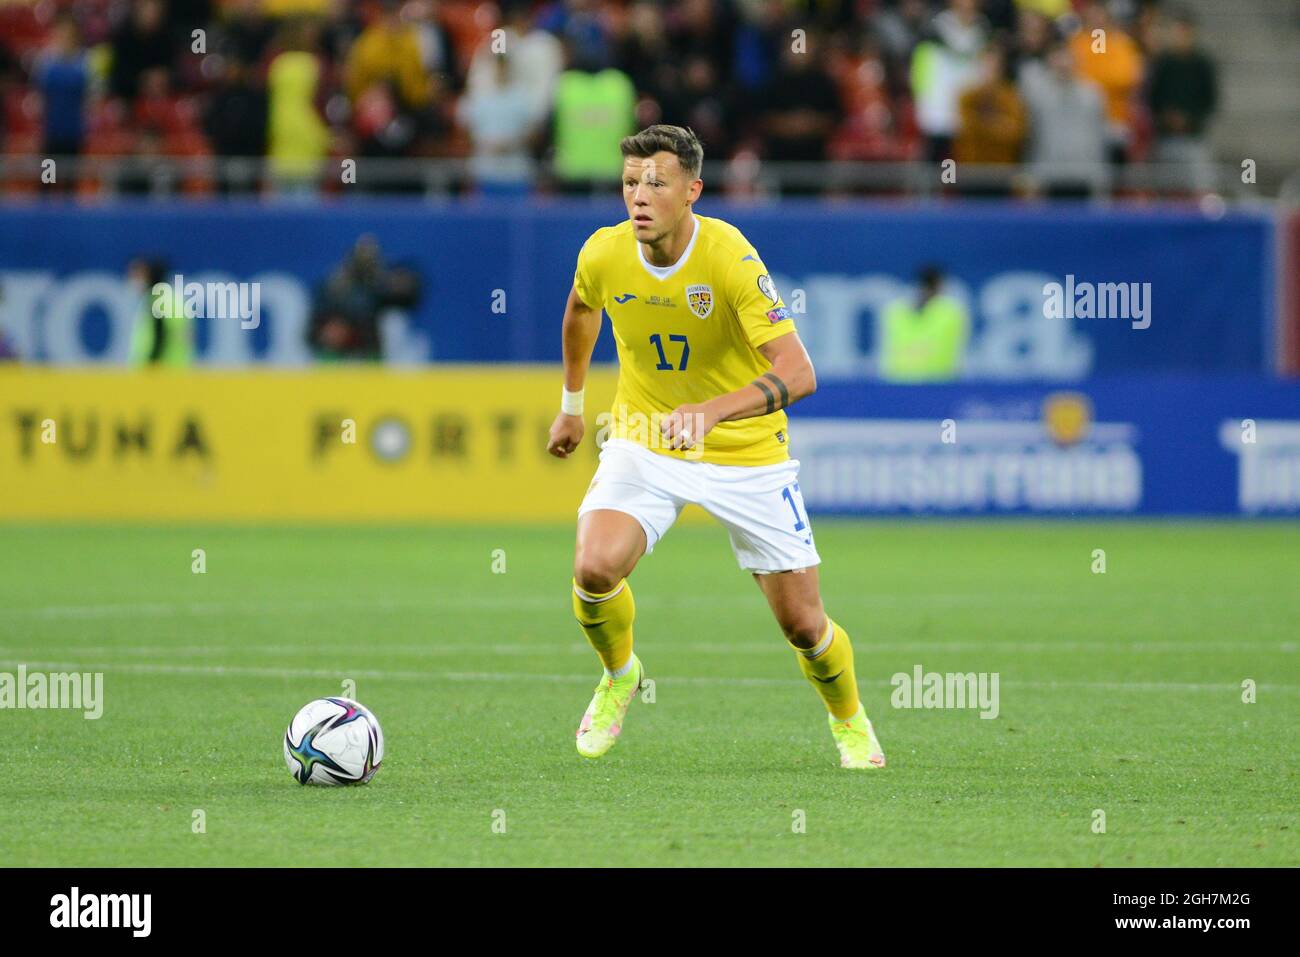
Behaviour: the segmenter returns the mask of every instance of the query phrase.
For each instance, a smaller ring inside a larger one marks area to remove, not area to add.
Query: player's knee
[[[623,571],[611,557],[596,551],[584,550],[575,558],[574,577],[578,587],[589,594],[602,594],[613,589],[624,576]]]
[[[810,610],[806,613],[795,614],[784,618],[781,623],[786,640],[799,649],[810,649],[816,647],[823,637],[825,630],[825,615],[819,611]]]

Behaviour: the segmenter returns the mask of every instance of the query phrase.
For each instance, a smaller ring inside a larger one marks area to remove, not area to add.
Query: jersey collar
[[[694,227],[691,238],[682,254],[674,264],[664,267],[653,266],[645,258],[642,244],[636,243],[638,258],[642,265],[652,276],[661,281],[668,279],[681,269],[688,261],[700,232],[700,223],[698,217],[692,212],[692,219]]]

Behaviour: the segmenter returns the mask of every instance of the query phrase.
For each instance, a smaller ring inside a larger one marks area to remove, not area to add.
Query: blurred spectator
[[[551,34],[534,26],[532,10],[524,0],[516,0],[506,8],[501,37],[502,50],[508,57],[509,79],[511,84],[526,91],[530,98],[530,125],[540,127],[549,114],[557,80],[564,67],[564,52],[561,43]],[[499,86],[499,53],[493,50],[493,40],[480,45],[469,67],[466,84],[466,94],[472,97]]]
[[[929,36],[916,47],[912,55],[910,74],[912,91],[916,102],[917,121],[926,141],[925,157],[933,162],[949,158],[958,120],[958,99],[961,91],[976,78],[977,58],[987,39],[986,24],[979,12],[978,0],[950,0],[948,8],[936,16],[931,24]]]
[[[677,73],[669,43],[665,19],[658,7],[646,0],[637,0],[629,7],[627,16],[619,21],[613,41],[615,66],[627,74],[639,91],[653,97],[675,80]]]
[[[186,313],[183,300],[177,299],[167,265],[162,260],[139,258],[129,263],[127,272],[129,284],[139,297],[140,305],[131,338],[131,362],[135,365],[158,365],[179,368],[190,367],[193,357],[193,323]]]
[[[146,128],[165,133],[173,131],[184,122],[177,98],[172,95],[168,72],[163,68],[155,67],[141,73],[138,82],[139,89],[131,115],[136,128]]]
[[[563,0],[545,6],[538,15],[537,26],[554,34],[560,39],[565,49],[568,63],[574,69],[597,73],[613,65],[613,41],[597,0]]]
[[[422,137],[433,132],[445,132],[445,118],[436,109],[447,87],[445,69],[450,68],[447,36],[433,18],[403,20],[397,0],[385,0],[379,15],[361,32],[349,51],[345,67],[345,86],[353,105],[353,128],[360,139],[362,155],[394,157],[419,153]],[[402,10],[414,16],[421,12],[420,4],[411,4]],[[390,184],[382,185],[385,190],[393,188]]]
[[[324,16],[328,14],[333,0],[259,0],[268,16],[279,18],[286,18],[298,15]]]
[[[111,37],[112,57],[110,88],[113,95],[129,99],[137,95],[140,75],[151,68],[170,69],[173,52],[172,39],[163,0],[134,0],[127,16]]]
[[[884,308],[879,351],[879,369],[882,380],[898,383],[944,382],[959,378],[969,335],[969,318],[963,306],[955,299],[941,293],[944,277],[938,266],[925,266],[918,275],[919,291],[913,296],[901,297]]]
[[[820,37],[808,32],[806,49],[799,49],[788,43],[783,49],[781,62],[762,99],[761,129],[765,136],[768,160],[782,162],[821,161],[826,159],[827,140],[839,121],[842,111],[838,89],[824,67],[824,54],[819,45]],[[791,191],[810,191],[806,187]]]
[[[10,93],[20,91],[23,85],[23,74],[17,56],[11,52],[6,42],[0,42],[0,96],[7,97]],[[3,135],[6,123],[0,121],[0,138]]]
[[[1021,4],[1016,0],[980,0],[979,5],[980,12],[985,19],[990,35],[995,36],[1001,36],[1010,32],[1015,28]],[[1068,0],[1061,0],[1068,3]]]
[[[734,103],[714,64],[708,57],[693,53],[684,62],[678,72],[679,82],[661,97],[659,116],[652,118],[655,123],[661,122],[691,128],[712,153],[720,157],[731,155],[730,119]],[[651,118],[638,117],[638,126],[642,126],[642,120]]]
[[[458,85],[453,78],[459,74],[458,55],[451,36],[439,20],[439,0],[409,0],[403,8],[400,16],[409,22],[415,33],[419,47],[421,64],[429,78],[431,99],[438,99],[443,95],[444,89]]]
[[[167,18],[176,36],[182,38],[186,46],[192,41],[192,31],[197,28],[206,28],[215,18],[217,5],[223,4],[226,0],[165,0]]]
[[[1083,197],[1104,187],[1108,181],[1106,162],[1106,119],[1102,96],[1096,86],[1076,75],[1072,47],[1062,40],[1048,54],[1048,69],[1044,74],[1027,76],[1022,91],[1031,119],[1030,172],[1050,197]]]
[[[915,48],[925,36],[929,25],[930,13],[926,0],[897,0],[896,4],[886,7],[879,12],[873,25],[883,47],[889,56],[901,61],[909,58]]]
[[[72,18],[64,17],[57,21],[52,32],[50,45],[38,55],[32,70],[32,76],[43,97],[44,128],[42,149],[47,156],[75,156],[81,154],[85,135],[85,108],[90,79],[86,56],[80,47],[78,30]],[[60,185],[68,186],[71,182],[70,171],[59,178]]]
[[[1189,187],[1198,191],[1213,188],[1212,158],[1205,138],[1206,126],[1217,105],[1217,83],[1215,65],[1198,46],[1194,19],[1189,11],[1181,10],[1174,14],[1168,26],[1168,43],[1154,59],[1149,82],[1148,99],[1155,126],[1156,140],[1155,159],[1159,162],[1174,164],[1185,168]]]
[[[564,71],[557,84],[554,112],[554,169],[565,191],[590,191],[596,183],[617,180],[622,168],[622,156],[618,145],[622,138],[635,132],[636,90],[627,75],[616,69],[605,69],[595,73],[576,68]]]
[[[1040,12],[1022,8],[1017,21],[1016,44],[1014,54],[1014,76],[1018,86],[1023,90],[1024,84],[1040,81],[1048,69],[1046,62],[1047,55],[1057,39],[1055,28],[1050,20]]]
[[[1025,107],[1014,85],[1007,78],[1005,56],[1000,46],[993,44],[981,54],[979,79],[961,94],[959,101],[959,125],[954,147],[954,158],[961,163],[986,164],[1013,164],[1020,161],[1026,132],[1027,118]],[[968,195],[1008,195],[1010,188],[976,183],[961,186],[961,191]]]
[[[834,37],[829,69],[836,80],[844,110],[844,117],[832,139],[832,158],[840,160],[897,160],[907,158],[908,145],[900,135],[898,120],[890,92],[888,64],[879,45],[869,34],[855,40],[847,34]]]
[[[263,0],[229,0],[223,7],[225,17],[216,51],[225,58],[239,61],[245,64],[256,64],[260,62],[272,39],[273,29],[263,10]]]
[[[752,93],[760,91],[770,85],[771,78],[780,60],[782,50],[789,45],[791,36],[784,3],[780,0],[743,0],[742,18],[736,29],[733,50],[732,75],[742,90]],[[651,16],[655,15],[653,7],[645,4],[652,11]]]
[[[408,269],[387,267],[383,259],[381,250],[373,236],[363,235],[357,241],[350,255],[333,273],[318,292],[308,332],[309,344],[319,361],[373,361],[381,358],[380,322],[384,311],[395,308],[413,308],[420,298],[420,278]]]
[[[1048,20],[1056,20],[1070,13],[1071,9],[1070,0],[1016,0],[1016,6],[1022,10],[1034,13]]]
[[[1134,95],[1142,79],[1143,59],[1138,46],[1111,15],[1105,4],[1099,0],[1090,0],[1083,9],[1083,27],[1069,40],[1078,74],[1096,84],[1103,94],[1108,122],[1107,133],[1107,147],[1110,161],[1117,164],[1125,162],[1132,137]]]
[[[429,82],[422,62],[419,35],[413,26],[398,19],[398,0],[384,0],[380,13],[359,35],[350,50],[345,67],[345,85],[347,94],[355,104],[372,86],[385,85],[396,95],[402,110],[412,111],[423,108],[430,100]]]
[[[482,192],[498,194],[516,194],[528,191],[531,181],[530,139],[536,131],[537,117],[533,92],[520,77],[513,76],[512,55],[501,53],[494,56],[495,76],[491,84],[481,79],[461,100],[458,106],[458,118],[469,132],[473,146],[469,169]]]
[[[805,24],[810,23],[818,28],[818,32],[827,35],[833,31],[851,28],[859,15],[857,0],[786,0],[785,5],[794,17]]]
[[[668,11],[667,28],[669,44],[678,60],[684,62],[700,58],[706,59],[720,77],[730,78],[732,73],[734,39],[736,30],[731,4],[722,0],[681,0]],[[784,40],[789,46],[789,33]]]
[[[266,91],[254,78],[246,63],[236,57],[224,61],[204,119],[205,130],[215,153],[225,157],[261,158],[267,154],[268,104]],[[254,189],[257,183],[257,166],[251,163],[220,185],[223,191],[242,192]]]
[[[285,49],[272,58],[267,73],[268,107],[268,154],[271,164],[271,172],[278,189],[288,192],[314,192],[321,162],[326,157],[330,141],[330,133],[318,111],[316,103],[323,65],[316,52],[316,39],[311,27],[303,22],[288,27],[284,40]]]

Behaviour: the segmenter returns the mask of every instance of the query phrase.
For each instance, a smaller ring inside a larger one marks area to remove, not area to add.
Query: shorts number
[[[797,483],[782,490],[782,495],[789,504],[794,514],[796,524],[793,529],[797,532],[803,531],[807,526],[800,514],[793,495],[799,491],[799,487]]]
[[[673,371],[674,367],[667,359],[662,342],[661,334],[654,334],[649,337],[650,342],[657,348],[659,360],[655,370],[664,371]],[[675,371],[686,371],[689,354],[689,346],[687,336],[683,335],[669,335],[669,342],[679,342],[683,345],[679,364]]]

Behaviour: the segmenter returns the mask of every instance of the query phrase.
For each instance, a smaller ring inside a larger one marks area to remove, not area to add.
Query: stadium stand
[[[1293,8],[1277,0],[1221,5],[1049,0],[792,0],[681,0],[677,2],[413,0],[332,4],[310,0],[25,0],[0,6],[0,99],[3,104],[3,187],[8,194],[32,192],[43,157],[75,158],[77,192],[192,193],[336,189],[340,159],[369,160],[365,189],[413,192],[463,191],[502,185],[547,192],[573,179],[552,169],[573,159],[570,115],[605,115],[605,134],[662,121],[690,125],[700,133],[711,161],[727,160],[730,192],[931,192],[935,171],[919,162],[950,158],[956,141],[1002,144],[971,153],[974,177],[995,194],[1044,192],[1032,175],[1036,133],[1028,106],[1052,72],[1045,65],[1059,40],[1074,53],[1073,71],[1102,96],[1108,164],[1092,191],[1132,194],[1230,192],[1241,160],[1233,151],[1248,128],[1260,186],[1273,191],[1293,172],[1300,126],[1293,121],[1300,66],[1290,55],[1300,31]],[[962,98],[979,79],[987,93],[962,107]],[[1109,47],[1097,56],[1096,30],[1106,31]],[[1168,94],[1195,85],[1191,102]],[[579,189],[605,177],[580,177]]]

